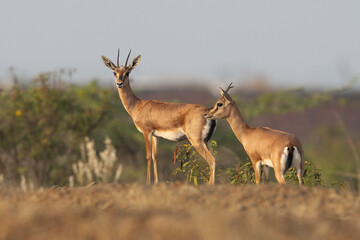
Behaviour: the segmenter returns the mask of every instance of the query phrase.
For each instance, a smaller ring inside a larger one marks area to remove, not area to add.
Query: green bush
[[[198,153],[191,144],[186,143],[181,146],[177,151],[176,156],[177,161],[178,159],[178,165],[172,173],[171,176],[173,178],[179,175],[185,177],[187,182],[192,183],[195,185],[198,185],[198,183],[207,183],[209,180],[209,168],[208,164]],[[215,156],[217,155],[216,149],[217,145],[216,141],[212,140],[210,143],[210,146]]]
[[[200,183],[207,183],[209,180],[209,167],[207,163],[196,151],[191,144],[183,144],[177,151],[176,158],[178,162],[176,167],[170,176],[173,178],[180,175],[180,179],[185,180],[189,183],[196,185]],[[255,184],[255,176],[253,167],[251,162],[246,162],[245,164],[241,163],[235,167],[226,168],[225,170],[217,169],[217,173],[216,177],[224,177],[228,183],[236,185],[249,184]],[[321,170],[305,160],[304,165],[304,173],[303,180],[305,185],[310,186],[317,186],[324,185],[324,181],[322,178]],[[284,176],[288,183],[298,184],[298,180],[296,172],[294,168],[290,168]],[[210,145],[215,155],[217,155],[217,142],[212,139]]]
[[[240,163],[236,168],[231,167],[226,169],[223,174],[226,178],[229,183],[234,185],[251,184],[255,183],[255,175],[253,167],[251,162],[248,162],[244,164]]]
[[[304,185],[309,186],[320,186],[325,184],[325,183],[322,177],[322,171],[313,164],[308,162],[309,161],[305,161],[304,164],[304,173],[303,177]],[[298,180],[296,170],[293,168],[289,168],[284,176],[286,180],[286,181],[294,184],[298,184]]]
[[[0,96],[0,171],[9,182],[19,182],[21,174],[37,185],[56,184],[64,183],[64,177],[69,170],[70,162],[79,157],[79,143],[85,136],[89,136],[108,112],[109,90],[100,89],[95,82],[81,89],[65,84],[52,73],[40,75],[30,83],[29,87],[21,87],[17,84],[8,91],[3,91]],[[88,94],[85,100],[83,94]]]

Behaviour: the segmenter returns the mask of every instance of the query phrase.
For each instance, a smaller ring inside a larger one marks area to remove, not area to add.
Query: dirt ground
[[[230,185],[202,186],[197,187],[179,183],[163,184],[147,186],[141,184],[119,185],[97,185],[75,188],[63,188],[57,187],[29,192],[22,192],[14,188],[0,187],[0,239],[53,239],[166,239],[326,239],[360,239],[360,197],[348,191],[337,191],[333,189],[313,188],[290,186],[280,186],[276,184],[258,186],[252,185],[238,187]]]

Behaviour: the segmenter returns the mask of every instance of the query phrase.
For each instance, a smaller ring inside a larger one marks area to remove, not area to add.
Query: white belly
[[[180,128],[176,129],[173,129],[164,131],[160,131],[156,130],[152,134],[158,137],[161,137],[165,139],[167,139],[173,141],[178,141],[184,138],[185,136],[185,135],[184,131]]]
[[[273,167],[272,161],[269,159],[264,159],[260,162],[264,165],[266,165],[270,167]]]

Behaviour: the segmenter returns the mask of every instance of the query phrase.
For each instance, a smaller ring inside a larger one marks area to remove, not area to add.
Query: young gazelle
[[[119,50],[117,60],[117,66],[107,58],[102,56],[103,63],[113,71],[120,98],[126,111],[130,114],[137,129],[143,134],[146,147],[147,173],[147,185],[151,180],[150,174],[151,168],[151,159],[153,160],[154,174],[154,183],[158,183],[157,164],[157,142],[159,137],[174,141],[178,141],[187,137],[190,142],[203,158],[208,162],[210,169],[210,176],[209,183],[214,185],[215,171],[215,159],[209,147],[208,143],[216,127],[216,120],[207,120],[204,116],[207,110],[205,106],[194,104],[171,103],[167,102],[152,100],[143,100],[138,98],[130,88],[129,73],[140,63],[141,55],[134,58],[131,63],[127,66],[127,64],[131,51],[129,53],[124,66],[119,66]]]
[[[214,106],[209,109],[205,116],[209,120],[226,118],[236,136],[243,146],[250,158],[254,168],[256,184],[259,184],[261,179],[261,165],[264,165],[264,182],[268,182],[269,167],[273,167],[277,181],[281,184],[285,183],[283,175],[292,165],[296,170],[300,186],[304,183],[302,179],[304,171],[303,150],[301,143],[295,135],[265,127],[251,127],[246,124],[243,119],[239,109],[236,104],[227,92],[231,87],[231,83],[225,91],[221,87],[220,89],[222,97],[217,102]]]

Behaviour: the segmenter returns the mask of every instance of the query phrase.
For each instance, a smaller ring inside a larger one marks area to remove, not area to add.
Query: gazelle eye
[[[116,72],[113,72],[114,76],[116,76]]]
[[[223,103],[217,103],[218,108],[219,107],[222,107],[223,105]]]

